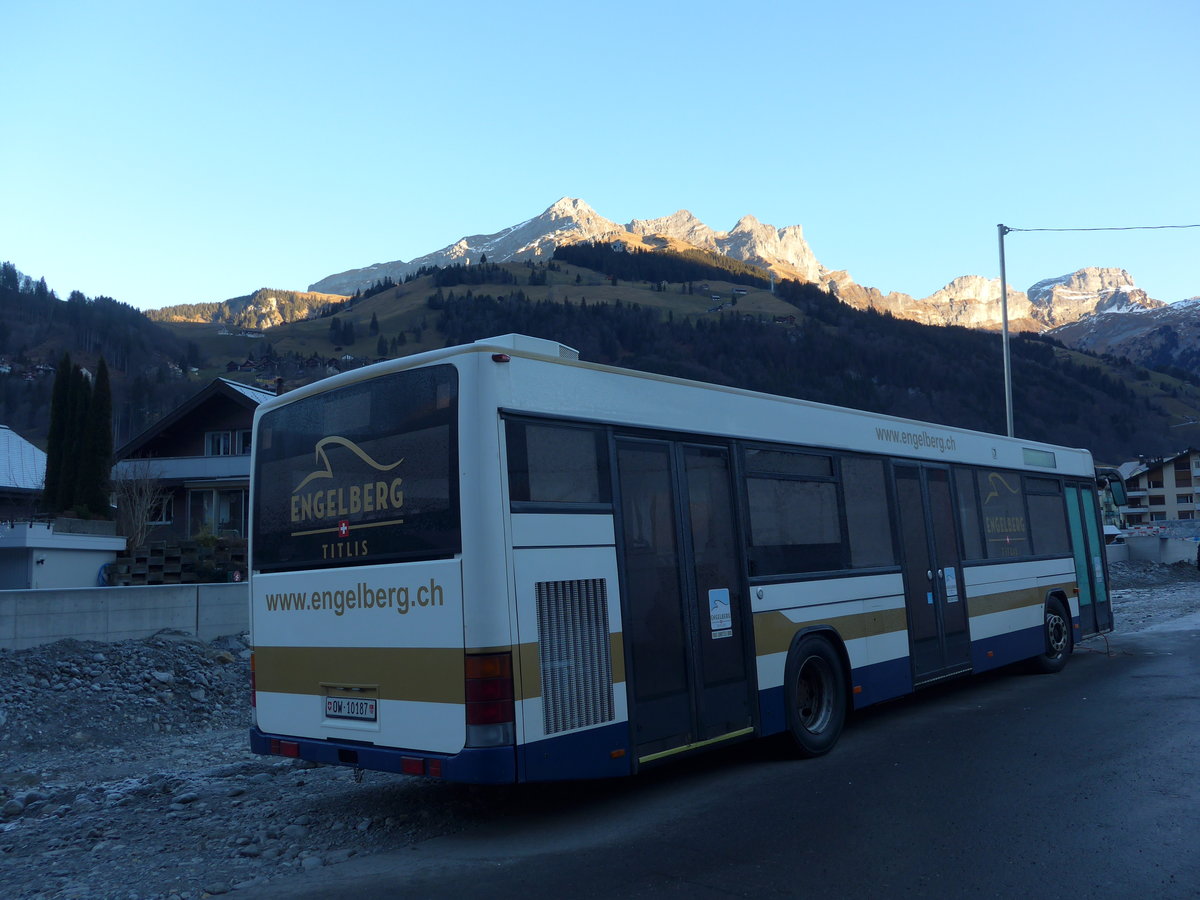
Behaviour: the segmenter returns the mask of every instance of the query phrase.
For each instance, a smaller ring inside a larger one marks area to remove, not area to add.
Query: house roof
[[[46,463],[46,453],[19,435],[7,426],[0,425],[0,489],[40,491],[44,483]]]
[[[114,455],[114,463],[135,453],[155,436],[193,411],[202,404],[215,396],[224,396],[245,407],[252,410],[268,399],[275,396],[274,391],[240,383],[226,378],[216,378],[205,387],[147,428],[116,451]]]
[[[274,396],[274,391],[256,386],[243,384],[229,379],[219,378],[215,380],[221,382],[229,387],[244,394],[255,402],[256,405]]]
[[[1180,458],[1200,452],[1195,448],[1189,447],[1181,452],[1160,457],[1130,461],[1122,464],[1117,468],[1123,478],[1127,480],[1148,471],[1165,468],[1169,464]]]

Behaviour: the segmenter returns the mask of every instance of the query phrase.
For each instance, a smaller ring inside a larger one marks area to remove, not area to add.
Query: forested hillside
[[[219,374],[271,386],[281,378],[286,389],[381,359],[514,331],[556,340],[578,348],[583,359],[993,432],[1005,430],[1000,336],[992,333],[919,324],[849,307],[814,284],[784,281],[772,285],[758,269],[706,252],[615,252],[609,245],[575,245],[545,263],[459,265],[421,269],[398,284],[386,280],[333,307],[312,305],[303,309],[310,317],[269,327],[264,335],[228,334],[225,323],[168,323],[172,334],[125,304],[75,293],[65,302],[6,263],[0,285],[0,356],[12,373],[0,375],[4,422],[37,440],[44,432],[52,366],[63,351],[88,366],[104,354],[113,372],[114,432],[118,446]],[[1195,384],[1118,360],[1073,351],[1044,336],[1018,335],[1012,339],[1015,426],[1018,436],[1087,448],[1107,462],[1173,451],[1199,439],[1200,391]],[[276,312],[286,308],[284,291],[254,301],[274,299]]]
[[[501,298],[489,294],[431,295],[426,303],[439,313],[434,325],[451,345],[496,334],[518,332],[556,340],[577,348],[584,359],[981,430],[1004,432],[1005,423],[1000,336],[958,328],[937,328],[846,307],[813,285],[781,284],[779,294],[796,308],[796,322],[775,322],[727,311],[718,318],[683,320],[649,307],[630,304],[568,304],[529,300],[521,291]],[[1098,366],[1075,362],[1079,356],[1046,339],[1026,334],[1012,339],[1015,427],[1020,436],[1090,449],[1103,459],[1119,459],[1172,446],[1165,411]]]
[[[64,352],[94,373],[100,359],[104,358],[112,374],[113,409],[118,442],[133,435],[197,388],[185,379],[184,371],[200,362],[197,349],[147,318],[141,311],[105,296],[90,298],[74,290],[62,301],[43,278],[35,280],[22,274],[11,261],[0,265],[0,424],[7,424],[32,441],[42,442],[47,431],[54,368]]]

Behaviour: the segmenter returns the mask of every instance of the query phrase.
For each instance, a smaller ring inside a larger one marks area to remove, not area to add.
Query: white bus
[[[820,755],[834,746],[848,712],[949,679],[1025,660],[1047,672],[1063,668],[1078,638],[1113,630],[1095,476],[1089,452],[581,362],[573,350],[547,340],[509,335],[381,363],[315,383],[263,403],[256,412],[253,443],[251,571],[255,751],[361,768],[488,783],[629,775],[679,753],[789,731],[801,755]]]

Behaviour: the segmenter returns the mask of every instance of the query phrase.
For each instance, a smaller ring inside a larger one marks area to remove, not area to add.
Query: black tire
[[[1046,674],[1057,673],[1064,668],[1073,650],[1072,622],[1066,605],[1058,596],[1053,596],[1048,599],[1045,607],[1043,632],[1044,644],[1043,654],[1034,660],[1035,671]]]
[[[815,757],[828,753],[838,741],[845,722],[848,692],[841,659],[829,641],[817,635],[806,635],[796,642],[789,653],[785,671],[785,696],[787,723],[797,751],[803,757]]]

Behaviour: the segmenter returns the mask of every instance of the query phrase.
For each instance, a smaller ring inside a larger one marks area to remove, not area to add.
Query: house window
[[[245,490],[241,488],[229,489],[196,489],[188,492],[189,519],[189,536],[194,537],[204,534],[243,537],[246,533],[245,507]]]
[[[1191,511],[1181,511],[1178,516],[1179,520],[1192,520],[1195,514]]]
[[[236,448],[237,455],[249,455],[251,451],[252,433],[251,429],[243,429],[236,432],[237,439]]]
[[[1148,499],[1148,505],[1153,506],[1160,506],[1165,505],[1165,496],[1161,495],[1150,495]]]
[[[1150,512],[1150,522],[1161,521],[1165,521],[1166,517],[1165,512]]]
[[[205,438],[205,456],[223,456],[232,454],[232,434],[228,431],[216,431],[214,432],[207,432]]]
[[[147,521],[147,525],[170,525],[173,521],[173,514],[174,498],[173,494],[166,494],[157,504],[149,514]]]
[[[1141,514],[1130,514],[1126,516],[1127,524],[1134,525],[1142,524],[1144,520],[1144,516]]]
[[[1176,504],[1191,504],[1193,501],[1193,494],[1177,494],[1176,497]]]

